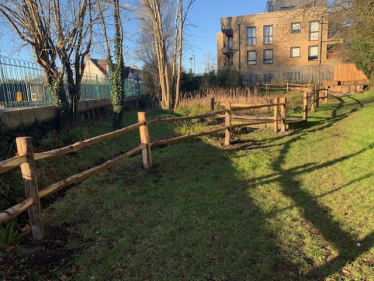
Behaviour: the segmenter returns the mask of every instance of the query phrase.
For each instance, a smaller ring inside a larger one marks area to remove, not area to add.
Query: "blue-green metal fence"
[[[40,67],[35,63],[0,56],[0,108],[6,108],[25,107],[47,105],[51,103],[50,96],[44,84],[44,74]]]
[[[40,66],[36,63],[15,59],[0,56],[0,108],[34,107],[53,104],[49,89],[45,85],[45,75]],[[81,86],[81,95],[80,100],[86,100],[107,98],[111,98],[110,79],[103,76],[84,74]],[[141,80],[127,79],[125,85],[126,96],[143,95],[143,85]]]
[[[100,99],[105,98],[111,98],[110,81],[111,80],[105,77],[98,77],[98,75],[91,76],[85,74],[81,85],[81,95],[80,100]]]
[[[142,95],[144,94],[144,90],[142,81],[141,80],[131,79],[126,79],[125,82],[125,88],[126,96],[131,96]]]

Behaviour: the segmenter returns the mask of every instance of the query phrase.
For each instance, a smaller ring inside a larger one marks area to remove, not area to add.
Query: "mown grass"
[[[65,197],[43,212],[47,224],[66,227],[73,235],[68,246],[75,250],[75,256],[68,267],[56,270],[56,279],[64,275],[73,280],[370,280],[374,279],[374,221],[372,216],[374,199],[373,150],[374,130],[371,119],[374,114],[374,92],[330,100],[329,105],[322,105],[315,114],[309,115],[308,127],[277,135],[268,130],[258,130],[253,133],[236,136],[238,144],[224,149],[216,136],[159,148],[152,151],[154,167],[147,171],[143,169],[140,156],[132,157],[121,164],[88,179],[68,191]],[[139,141],[139,136],[126,138],[117,143],[108,143],[79,153],[79,160],[59,164],[59,169],[71,170],[66,163],[95,162],[99,153],[116,154]],[[150,128],[151,136],[172,135],[173,131],[169,125],[159,128],[155,125]]]

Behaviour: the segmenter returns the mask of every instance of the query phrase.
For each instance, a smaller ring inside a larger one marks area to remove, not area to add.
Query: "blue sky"
[[[216,57],[216,33],[220,31],[220,18],[225,17],[264,13],[267,0],[196,0],[196,1],[190,14],[190,22],[198,27],[189,29],[189,44],[185,50],[186,54],[183,61],[184,67],[189,69],[191,65],[189,58],[195,55],[196,61],[195,68],[196,72],[203,72],[203,63],[205,60],[205,54],[210,53]],[[193,59],[192,62],[192,68],[193,66]]]
[[[188,43],[185,47],[184,52],[183,67],[189,70],[192,64],[192,69],[195,68],[196,73],[205,71],[203,66],[207,53],[216,58],[216,33],[220,31],[220,18],[225,17],[262,13],[264,12],[267,0],[196,0],[189,15],[190,22],[195,27],[189,27],[188,32]],[[23,48],[20,50],[15,50],[14,46],[19,44],[18,37],[0,32],[0,55],[32,61],[33,55],[29,47]],[[136,65],[140,66],[138,61],[132,60],[130,55],[126,57],[126,65]],[[190,58],[195,56],[195,63]],[[133,45],[129,41],[127,45]]]

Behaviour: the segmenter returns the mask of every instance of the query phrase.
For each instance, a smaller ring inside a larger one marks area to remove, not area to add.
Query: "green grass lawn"
[[[227,148],[222,147],[218,136],[202,138],[152,150],[154,168],[143,170],[141,156],[135,156],[108,170],[91,177],[69,190],[64,197],[43,211],[47,227],[56,226],[65,228],[72,234],[67,246],[75,253],[68,266],[55,269],[56,280],[62,276],[69,280],[374,280],[374,220],[373,216],[374,194],[374,128],[372,119],[374,115],[374,91],[330,100],[329,104],[321,106],[315,114],[310,114],[307,127],[282,134],[275,134],[270,130],[262,129],[255,132],[236,136],[237,144]],[[137,145],[140,139],[136,130],[133,135],[116,139],[103,145],[80,151],[76,159],[67,158],[54,167],[57,171],[64,170],[64,166],[87,161],[91,165],[101,163],[108,156],[115,156]],[[150,129],[152,139],[174,135],[173,127],[154,125]],[[132,111],[127,119],[128,124],[136,122],[136,113]],[[94,132],[90,129],[90,134],[100,133],[110,126],[104,124]],[[39,168],[45,171],[56,162],[50,162]],[[49,176],[45,176],[41,181],[47,184]]]

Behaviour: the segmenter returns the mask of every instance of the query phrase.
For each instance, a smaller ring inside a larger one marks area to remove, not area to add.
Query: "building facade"
[[[328,27],[329,15],[327,6],[322,5],[323,1],[313,1],[314,4],[321,2],[316,5],[305,6],[308,1],[282,0],[268,1],[267,12],[260,14],[221,18],[221,32],[217,33],[217,55],[218,69],[229,68],[239,71],[244,84],[251,85],[257,82],[293,82],[298,83],[317,82],[332,79],[333,73],[333,66],[339,62],[335,55],[333,45],[342,43],[342,39],[330,38]],[[298,2],[301,6],[296,6]]]

